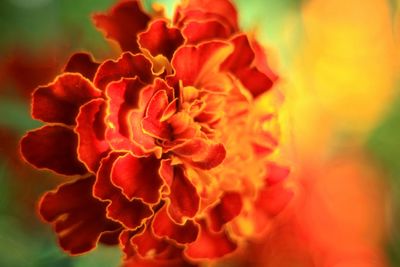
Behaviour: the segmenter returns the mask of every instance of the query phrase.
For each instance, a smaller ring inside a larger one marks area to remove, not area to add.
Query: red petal
[[[248,37],[244,34],[240,34],[235,37],[231,40],[234,45],[234,49],[233,53],[229,56],[223,64],[222,69],[231,71],[234,74],[240,79],[243,84],[252,94],[255,97],[265,92],[271,88],[275,79],[262,72],[257,68],[255,57],[255,53],[253,49],[250,44]]]
[[[147,108],[146,115],[142,121],[143,129],[146,133],[156,138],[161,139],[167,140],[171,139],[171,130],[167,122],[162,122],[161,119],[169,103],[167,94],[165,90],[160,90],[155,93],[151,99],[149,103]]]
[[[153,215],[151,208],[140,200],[136,199],[129,201],[123,194],[120,189],[115,186],[110,180],[112,170],[117,159],[122,156],[121,153],[111,153],[110,155],[102,160],[97,176],[97,179],[93,189],[93,194],[97,197],[108,202],[107,211],[107,216],[119,222],[129,229],[135,229],[142,225],[147,218]]]
[[[72,183],[62,185],[54,192],[49,192],[42,197],[39,208],[39,211],[44,220],[53,224],[58,236],[59,242],[62,248],[72,254],[79,254],[94,249],[100,237],[103,232],[116,230],[121,226],[109,220],[105,216],[105,204],[92,197],[91,192],[94,181],[94,177],[89,178],[80,179]]]
[[[124,155],[126,153],[120,152],[121,153],[113,152],[106,157],[101,160],[100,167],[97,172],[96,181],[93,187],[93,195],[98,198],[102,200],[110,200],[116,195],[121,194],[120,190],[111,183],[110,177],[112,168],[114,163],[119,157]]]
[[[68,72],[79,73],[83,75],[86,79],[93,80],[95,74],[100,64],[94,61],[91,55],[86,53],[75,53],[75,54],[71,56],[69,60],[64,69],[64,72]]]
[[[161,54],[171,60],[173,54],[178,47],[184,43],[184,39],[179,29],[174,27],[167,27],[167,21],[163,19],[159,19],[152,22],[149,27],[145,32],[139,34],[138,39],[140,46],[146,49],[150,52],[152,56],[156,56]]]
[[[207,228],[206,224],[203,221],[199,223],[201,227],[198,239],[192,243],[190,243],[185,251],[186,256],[193,259],[213,259],[221,257],[227,254],[233,252],[237,248],[237,244],[232,241],[224,231],[216,233],[212,232]]]
[[[219,165],[224,160],[226,155],[226,151],[223,145],[217,143],[213,143],[207,140],[197,138],[199,139],[193,139],[186,142],[181,145],[177,146],[172,149],[173,152],[178,155],[185,158],[195,167],[203,169],[211,169]]]
[[[259,191],[258,197],[255,203],[256,208],[263,211],[267,215],[270,217],[273,217],[279,214],[287,205],[292,198],[294,193],[291,189],[285,188],[283,184],[281,183],[272,186],[268,186],[264,189]]]
[[[187,44],[199,44],[200,42],[207,41],[215,39],[225,39],[229,37],[229,30],[221,23],[215,20],[210,20],[206,21],[192,21],[187,23],[183,29],[183,34],[187,40]]]
[[[195,20],[200,21],[205,18],[219,18],[223,22],[230,26],[232,32],[237,31],[238,29],[238,18],[236,9],[232,2],[228,0],[190,0],[186,6],[181,7],[177,9],[178,17],[175,18],[174,21],[185,20]],[[200,15],[205,14],[202,16]]]
[[[82,106],[76,120],[77,124],[75,131],[77,132],[79,138],[78,147],[78,156],[81,161],[85,163],[89,170],[96,172],[99,166],[100,160],[109,152],[109,146],[104,137],[106,127],[104,122],[105,110],[105,101],[102,99],[95,99]]]
[[[100,242],[103,244],[111,246],[118,245],[119,243],[119,237],[121,234],[121,233],[123,230],[122,225],[121,228],[117,229],[118,230],[103,232],[101,235],[99,241]]]
[[[220,41],[211,41],[209,42],[203,43],[197,46],[183,46],[177,50],[172,59],[172,65],[175,70],[175,78],[178,80],[182,80],[184,86],[192,85],[201,87],[201,83],[209,77],[207,76],[214,75],[218,71],[221,63],[229,56],[232,51],[232,48],[230,44]]]
[[[144,202],[154,204],[159,202],[160,198],[160,191],[163,181],[159,175],[158,171],[161,161],[153,157],[143,157],[139,158],[130,154],[126,154],[120,157],[115,161],[111,176],[111,179],[114,184],[121,189],[124,195],[131,200],[138,198],[144,201]]]
[[[115,195],[112,199],[110,203],[107,207],[107,217],[108,217],[119,222],[125,226],[125,228],[132,229],[136,229],[142,225],[145,221],[145,220],[153,215],[151,208],[140,200],[136,199],[130,201],[124,197],[122,193],[119,195]]]
[[[268,173],[266,179],[268,186],[277,185],[275,184],[281,183],[287,178],[290,172],[290,168],[289,168],[285,166],[280,166],[272,162],[271,162],[267,164],[267,169]]]
[[[170,245],[165,240],[155,237],[151,230],[150,226],[148,225],[145,230],[140,234],[138,234],[132,237],[130,241],[133,246],[136,247],[136,251],[143,257],[150,257],[151,259],[151,255],[157,255],[164,251]]]
[[[219,232],[222,229],[223,225],[235,218],[240,213],[242,206],[242,199],[240,194],[236,192],[225,192],[221,198],[218,204],[210,210],[209,215],[210,229],[215,232]]]
[[[133,1],[124,1],[116,5],[109,11],[105,14],[94,14],[93,19],[97,27],[105,32],[106,37],[117,41],[123,51],[130,51],[134,53],[140,52],[136,38],[137,34],[145,29],[148,23],[151,19],[149,15],[145,13],[140,5],[139,1],[135,0]]]
[[[174,167],[174,174],[173,179],[171,183],[169,196],[170,202],[168,206],[168,212],[172,219],[176,222],[182,224],[185,218],[193,218],[197,213],[199,206],[200,198],[193,184],[189,180],[184,172],[183,168],[179,166]]]
[[[46,86],[39,87],[33,92],[32,107],[32,114],[33,118],[47,122],[55,122],[64,123],[70,125],[74,125],[76,116],[79,111],[79,107],[90,100],[101,96],[101,92],[93,87],[90,81],[85,78],[81,75],[76,73],[66,73],[57,77],[55,81]]]
[[[108,116],[106,116],[105,120],[108,127],[106,131],[106,138],[112,147],[116,150],[131,150],[137,154],[141,154],[141,152],[132,140],[131,135],[130,117],[130,112],[138,108],[140,92],[144,84],[137,78],[131,78],[129,79],[123,79],[117,82],[113,82],[108,86],[106,91],[107,101],[107,112]]]
[[[190,243],[196,240],[199,230],[199,226],[195,222],[191,220],[187,220],[183,225],[177,224],[171,220],[166,210],[163,206],[156,214],[153,220],[153,225],[152,223],[154,234],[160,237],[167,237],[181,244]]]
[[[78,138],[76,134],[69,128],[62,126],[54,125],[56,126],[47,126],[28,132],[21,141],[21,152],[26,161],[38,168],[44,168],[49,169],[61,174],[69,175],[86,174],[87,170],[84,164],[79,161],[77,157],[77,148]]]
[[[111,60],[107,60],[100,65],[96,74],[94,78],[94,83],[96,87],[104,91],[108,84],[114,81],[118,81],[122,78],[133,78],[138,77],[142,82],[147,83],[151,83],[153,78],[152,68],[152,64],[144,55],[140,54],[134,55],[128,52],[122,54],[120,58],[115,61]]]

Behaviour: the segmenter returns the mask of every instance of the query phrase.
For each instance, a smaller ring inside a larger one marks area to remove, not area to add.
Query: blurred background
[[[399,70],[400,22],[400,0],[280,0],[236,0],[242,28],[255,34],[267,49],[270,63],[281,78],[276,88],[282,91],[285,97],[280,116],[281,125],[282,155],[292,168],[292,182],[296,190],[296,197],[280,217],[278,224],[270,236],[264,240],[250,242],[249,249],[231,260],[220,263],[220,266],[331,267],[400,266],[400,74]],[[49,226],[41,223],[36,214],[37,200],[43,192],[53,188],[64,179],[44,171],[36,171],[20,160],[17,142],[27,130],[41,125],[30,118],[30,94],[36,86],[50,82],[61,70],[69,55],[76,51],[89,51],[99,60],[115,55],[115,51],[91,23],[90,14],[95,11],[105,11],[115,0],[0,0],[0,151],[0,267],[56,267],[117,266],[121,256],[117,248],[101,247],[85,256],[69,257],[60,251]],[[171,15],[175,0],[162,0]],[[153,1],[147,0],[144,6],[149,7]]]

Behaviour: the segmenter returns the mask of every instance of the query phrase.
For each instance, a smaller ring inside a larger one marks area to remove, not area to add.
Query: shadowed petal
[[[209,211],[209,215],[210,229],[215,232],[219,232],[222,228],[224,224],[230,221],[240,214],[242,206],[242,199],[240,194],[236,192],[225,192],[221,198],[218,204]]]
[[[117,150],[130,150],[138,154],[144,153],[135,144],[131,138],[131,129],[130,112],[138,108],[140,92],[144,85],[137,77],[135,78],[123,79],[117,82],[114,82],[109,85],[106,90],[107,102],[107,114],[105,121],[107,125],[106,134],[106,138],[112,147]]]
[[[104,158],[101,162],[100,167],[97,174],[97,178],[93,188],[93,194],[97,197],[109,203],[107,206],[107,217],[111,218],[119,222],[129,229],[136,229],[143,224],[146,219],[153,215],[151,208],[141,200],[135,199],[131,201],[126,198],[119,188],[114,185],[111,181],[111,174],[115,163],[118,158],[124,155],[123,153],[110,153],[108,157]]]
[[[200,221],[200,231],[198,239],[188,245],[185,251],[185,255],[193,259],[212,259],[221,257],[236,250],[237,244],[232,241],[224,231],[216,233],[210,231],[204,221]]]
[[[123,1],[114,6],[111,10],[104,14],[99,13],[94,15],[93,18],[95,25],[105,33],[106,37],[117,41],[123,51],[129,51],[135,53],[140,52],[136,38],[137,34],[145,29],[148,23],[151,19],[149,15],[145,13],[137,0],[132,1]]]
[[[173,177],[163,177],[167,184],[170,183],[169,188],[169,198],[170,202],[167,210],[169,214],[174,221],[178,223],[182,223],[185,218],[193,218],[196,214],[199,208],[200,198],[193,184],[189,180],[185,174],[182,166],[174,166],[173,169]],[[167,170],[170,162],[164,161],[162,166],[164,170],[160,174],[171,174],[171,172]]]
[[[154,234],[160,237],[167,237],[181,244],[190,243],[196,240],[199,230],[199,226],[195,222],[191,220],[187,220],[183,225],[177,224],[170,218],[165,207],[163,207],[158,211],[154,217],[152,226],[153,228]]]
[[[130,154],[126,154],[118,158],[115,162],[111,175],[111,179],[114,184],[121,189],[124,195],[131,200],[137,198],[142,199],[144,202],[153,204],[159,202],[160,198],[160,191],[163,181],[159,175],[158,171],[161,161],[153,157],[143,157],[139,158]]]
[[[96,74],[94,78],[94,83],[96,87],[104,91],[108,84],[114,81],[118,81],[122,78],[133,78],[138,77],[142,82],[147,83],[151,83],[153,78],[152,69],[152,65],[150,61],[142,54],[138,54],[134,55],[128,52],[122,54],[120,58],[115,61],[113,60],[108,60],[104,62],[100,65]]]
[[[64,69],[64,72],[80,73],[81,74],[86,78],[90,80],[93,80],[95,74],[100,64],[94,61],[91,55],[87,53],[75,53],[75,54],[71,56],[69,60]]]
[[[78,146],[78,156],[80,160],[86,164],[89,170],[96,172],[99,166],[100,160],[106,155],[109,150],[109,146],[104,136],[106,127],[104,122],[105,112],[105,101],[102,99],[95,99],[82,106],[76,120],[77,124],[75,130],[79,137]]]
[[[91,191],[95,178],[90,176],[90,178],[80,179],[72,183],[62,185],[54,192],[46,193],[41,199],[39,207],[39,212],[44,220],[53,224],[58,237],[59,242],[62,248],[72,254],[79,254],[94,249],[101,235],[104,232],[117,230],[121,225],[109,220],[105,216],[105,208],[106,204],[92,197]]]
[[[174,27],[167,27],[167,21],[163,19],[159,19],[152,22],[147,30],[138,36],[138,41],[141,47],[147,49],[154,57],[161,54],[171,60],[173,54],[178,47],[183,44],[184,40],[182,35],[179,29]]]
[[[29,132],[25,135],[21,141],[21,152],[26,161],[27,161],[37,168],[46,168],[65,175],[74,175],[87,173],[87,170],[84,164],[79,161],[77,155],[77,151],[78,137],[71,129],[60,125],[56,125],[54,126],[45,126]]]
[[[79,107],[90,100],[101,96],[101,92],[93,87],[90,81],[85,78],[80,74],[76,73],[65,73],[59,76],[58,76],[56,80],[48,85],[39,87],[34,91],[32,101],[32,114],[33,118],[44,121],[45,122],[64,123],[68,125],[74,125],[76,116],[79,111]]]

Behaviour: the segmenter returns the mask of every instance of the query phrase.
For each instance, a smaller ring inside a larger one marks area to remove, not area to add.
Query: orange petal
[[[167,27],[167,21],[163,19],[159,19],[152,22],[147,30],[143,32],[138,35],[138,41],[141,47],[147,49],[154,57],[160,54],[163,55],[169,59],[171,59],[173,54],[179,46],[183,44],[184,39],[179,29],[174,27]]]
[[[78,144],[78,156],[81,161],[85,163],[89,170],[96,172],[99,166],[101,159],[109,152],[109,146],[105,139],[105,131],[106,127],[104,122],[105,110],[105,101],[102,99],[95,99],[82,106],[76,120],[77,124],[75,130],[79,137]]]
[[[91,192],[94,181],[94,177],[89,178],[80,179],[72,183],[62,185],[54,192],[48,192],[42,198],[39,205],[39,212],[43,219],[53,224],[61,247],[66,251],[72,254],[80,254],[94,249],[102,233],[117,230],[120,225],[105,218],[105,204],[97,199],[93,198]]]
[[[224,159],[226,155],[226,151],[223,145],[218,143],[214,143],[210,141],[199,138],[188,140],[188,141],[180,145],[173,148],[172,150],[175,154],[185,158],[192,166],[197,167],[203,169],[211,169],[221,164]]]
[[[138,0],[133,1],[123,1],[115,5],[111,10],[106,13],[100,14],[94,14],[93,17],[95,24],[99,29],[103,30],[107,38],[117,41],[123,51],[129,51],[135,53],[140,52],[136,38],[137,34],[144,30],[151,19],[149,15],[144,12]]]
[[[90,81],[85,78],[80,74],[74,73],[64,73],[56,78],[56,80],[48,85],[39,87],[34,91],[32,99],[32,114],[33,118],[46,122],[63,123],[70,125],[74,125],[76,116],[78,114],[80,106],[93,99],[101,96],[101,92],[93,87]]]
[[[49,169],[61,174],[68,175],[87,174],[87,170],[84,164],[78,160],[77,150],[78,136],[69,128],[58,125],[52,126],[45,126],[29,132],[25,135],[21,141],[21,152],[26,161],[27,161],[37,168],[44,168]]]

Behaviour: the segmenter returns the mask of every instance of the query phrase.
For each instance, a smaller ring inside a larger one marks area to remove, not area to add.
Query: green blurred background
[[[117,266],[121,256],[118,248],[101,247],[86,255],[78,257],[69,257],[60,251],[49,226],[40,222],[35,212],[37,200],[42,193],[60,183],[64,178],[54,177],[49,173],[35,170],[20,161],[18,149],[18,141],[25,132],[41,124],[31,119],[29,113],[29,96],[36,85],[50,82],[61,69],[68,56],[75,51],[89,51],[99,60],[116,53],[91,23],[90,14],[95,11],[105,11],[114,1],[112,0],[1,0],[0,5],[0,174],[0,267],[37,267],[56,266],[60,267],[109,266]],[[245,29],[253,31],[265,42],[272,53],[280,74],[292,84],[291,75],[298,67],[299,55],[304,54],[308,39],[312,33],[304,26],[306,14],[303,7],[310,1],[290,0],[236,0],[240,15],[241,26]],[[384,246],[391,266],[400,266],[400,235],[399,231],[400,215],[400,99],[397,94],[399,86],[394,84],[390,101],[386,101],[378,119],[371,123],[367,131],[363,131],[363,149],[371,153],[386,174],[383,178],[390,189],[389,234]],[[398,5],[396,0],[388,1],[382,0],[390,9],[390,22],[393,27],[393,42],[396,42]],[[157,1],[165,3],[170,13],[174,4],[172,0]],[[351,136],[354,129],[344,127]],[[149,7],[152,1],[147,0],[144,6]],[[399,80],[396,73],[394,80]]]

